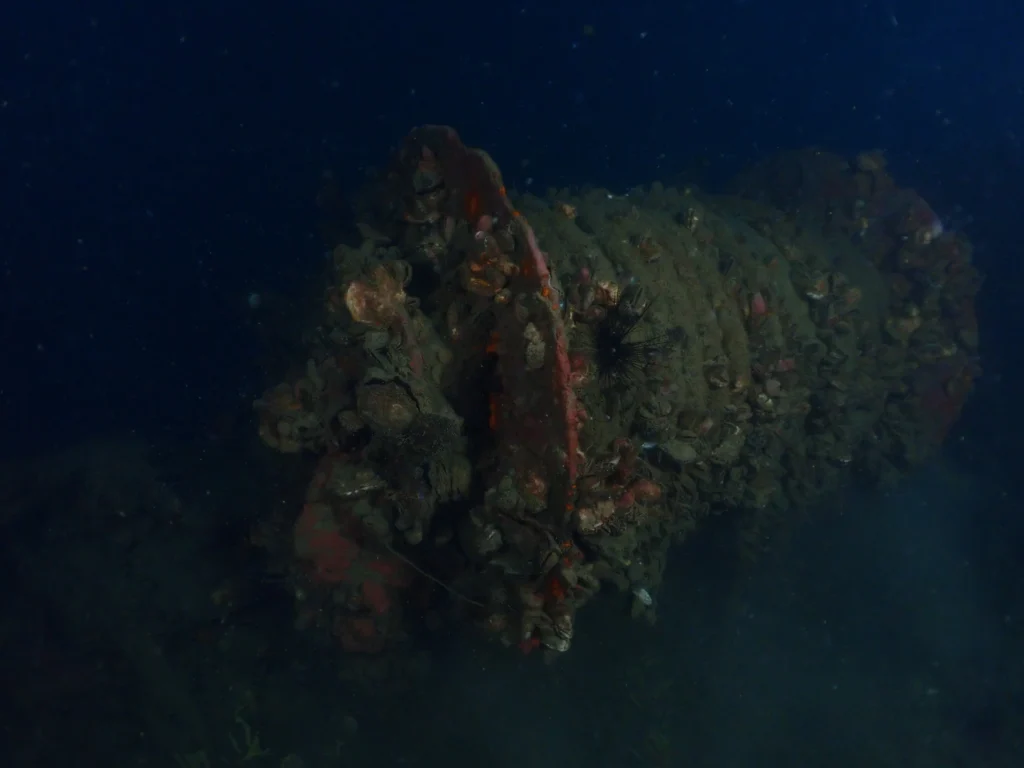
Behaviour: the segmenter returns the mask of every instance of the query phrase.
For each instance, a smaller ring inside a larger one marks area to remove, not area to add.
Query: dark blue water
[[[294,752],[309,765],[654,765],[666,751],[708,766],[881,764],[1012,765],[1023,744],[1024,521],[1020,517],[1021,202],[1024,198],[1024,8],[1008,0],[644,2],[468,3],[12,2],[0,10],[0,450],[8,478],[39,477],[47,498],[27,501],[15,478],[2,493],[5,611],[21,677],[3,742],[18,765],[42,765],[59,753],[31,743],[65,733],[82,764],[167,765],[200,748],[227,750],[222,730],[174,743],[180,719],[231,724],[236,708],[265,724],[266,766]],[[968,233],[987,279],[979,303],[984,375],[937,463],[885,497],[851,494],[796,537],[789,554],[727,596],[713,569],[681,561],[668,572],[680,595],[653,633],[628,624],[617,608],[595,608],[588,635],[604,637],[553,669],[434,639],[421,689],[371,704],[334,692],[321,674],[296,679],[290,660],[290,606],[266,607],[244,638],[205,643],[210,591],[223,573],[257,568],[242,554],[222,568],[223,543],[243,536],[245,515],[216,516],[275,495],[299,500],[304,479],[267,491],[253,478],[279,457],[253,456],[249,404],[270,382],[275,355],[307,326],[303,303],[327,263],[317,200],[329,173],[346,204],[412,126],[447,123],[499,161],[509,187],[529,191],[593,184],[620,191],[655,180],[696,182],[711,190],[778,150],[817,146],[846,155],[884,148],[893,176],[929,201],[947,226]],[[91,501],[97,521],[61,517],[91,460],[132,486],[144,445],[165,486],[208,515],[199,530],[161,547],[164,521],[113,527],[121,499]],[[70,609],[54,605],[85,573],[97,578]],[[116,614],[142,602],[152,612],[131,622]],[[47,520],[25,523],[26,507],[46,509]],[[203,660],[220,670],[218,680],[203,680]],[[414,702],[396,723],[395,700]],[[105,710],[87,703],[111,689]]]

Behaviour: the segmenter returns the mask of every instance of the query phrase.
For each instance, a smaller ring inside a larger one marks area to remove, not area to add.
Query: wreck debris
[[[623,590],[634,614],[652,619],[669,543],[684,539],[710,514],[737,515],[744,551],[759,549],[772,522],[834,488],[852,470],[886,483],[920,461],[946,437],[979,374],[974,299],[980,284],[965,237],[946,231],[926,201],[894,184],[879,153],[864,153],[853,164],[821,151],[780,155],[736,180],[741,198],[707,198],[691,188],[634,190],[626,203],[598,190],[576,197],[566,190],[511,201],[497,167],[484,151],[466,148],[451,128],[427,125],[410,133],[371,192],[365,243],[335,249],[336,279],[328,291],[324,325],[301,377],[271,389],[257,402],[262,440],[282,453],[310,452],[320,457],[304,506],[276,554],[295,585],[300,625],[318,627],[351,652],[380,653],[406,637],[405,597],[415,580],[442,584],[466,617],[509,647],[558,655],[572,646],[577,611],[608,582]]]

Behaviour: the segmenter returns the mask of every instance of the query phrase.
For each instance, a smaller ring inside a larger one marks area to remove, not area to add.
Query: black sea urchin
[[[664,355],[671,346],[671,342],[666,336],[659,334],[642,339],[632,338],[650,308],[650,302],[638,309],[624,302],[612,309],[594,330],[591,353],[597,369],[599,382],[603,388],[614,387],[631,387],[638,383],[649,363]]]

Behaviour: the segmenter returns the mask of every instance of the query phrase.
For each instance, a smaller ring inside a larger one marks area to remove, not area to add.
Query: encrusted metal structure
[[[318,628],[348,651],[378,653],[403,642],[409,626],[407,606],[446,601],[455,614],[511,646],[557,654],[570,648],[577,610],[608,583],[631,595],[634,615],[652,616],[667,551],[713,513],[734,515],[744,551],[754,551],[791,510],[837,487],[851,473],[885,482],[898,477],[941,443],[979,374],[973,302],[980,284],[966,239],[947,231],[924,199],[894,185],[878,152],[849,161],[816,150],[782,155],[743,175],[730,198],[655,185],[618,196],[603,190],[510,198],[495,162],[483,151],[467,148],[450,127],[428,126],[413,130],[367,195],[362,244],[338,244],[322,322],[309,336],[306,368],[258,400],[261,436],[271,448],[320,456],[304,507],[294,519],[267,521],[264,541],[295,589],[300,625]]]

